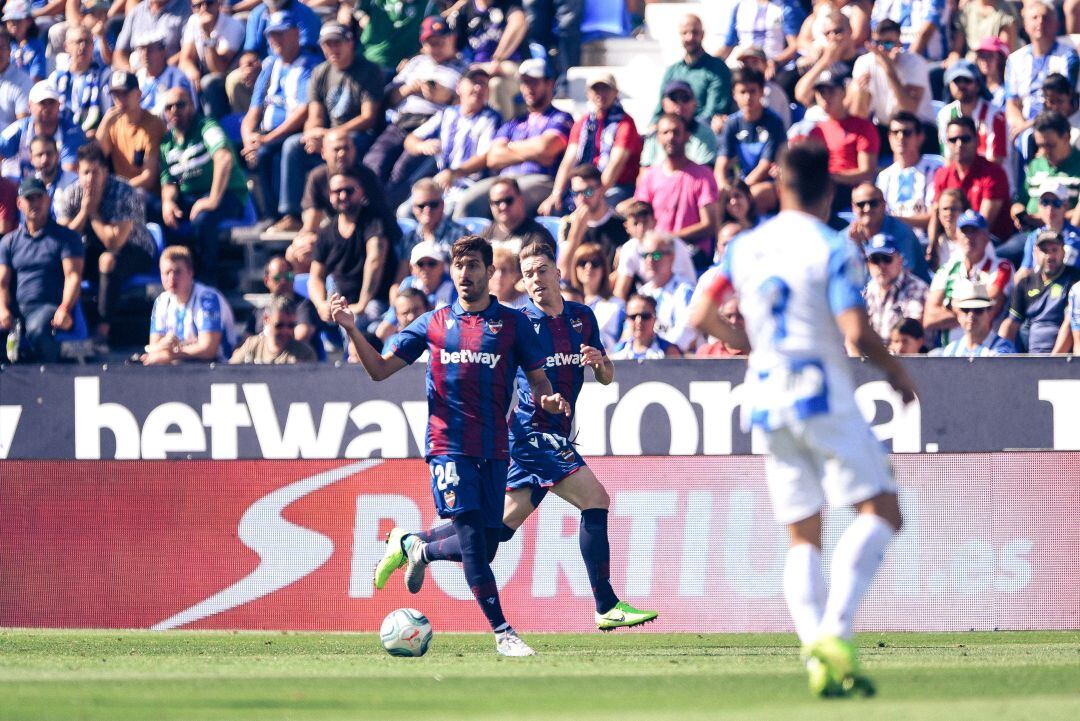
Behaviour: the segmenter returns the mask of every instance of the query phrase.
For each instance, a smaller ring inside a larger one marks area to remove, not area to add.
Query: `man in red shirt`
[[[874,124],[867,119],[851,115],[844,105],[845,93],[843,79],[827,71],[820,74],[814,86],[816,103],[828,115],[812,129],[808,137],[823,143],[829,151],[829,172],[836,186],[833,204],[834,212],[850,208],[852,188],[864,182],[873,182],[876,172],[880,142],[880,137]]]
[[[938,169],[934,182],[934,195],[935,201],[942,191],[952,188],[961,189],[968,201],[970,208],[978,212],[987,222],[992,233],[999,239],[1006,239],[1014,232],[1007,208],[1010,196],[1008,180],[1005,171],[998,165],[978,155],[977,132],[975,124],[971,117],[961,116],[950,119],[945,132],[946,143],[951,151],[951,159],[947,164]],[[936,211],[930,215],[936,217]]]

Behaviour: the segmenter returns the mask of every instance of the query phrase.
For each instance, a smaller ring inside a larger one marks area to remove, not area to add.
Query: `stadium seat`
[[[133,276],[126,281],[123,287],[124,291],[160,284],[160,276],[156,273],[147,273]],[[147,223],[146,226],[156,246],[155,263],[165,248],[165,241],[163,231],[160,225],[153,223]]]
[[[471,234],[480,234],[491,224],[491,220],[481,217],[463,217],[455,220],[458,224],[464,226]]]
[[[629,35],[631,30],[630,20],[624,0],[586,0],[583,15],[581,29],[583,43],[610,37],[624,37]]]
[[[252,198],[249,193],[243,216],[239,219],[225,220],[219,226],[219,232],[224,233],[231,231],[233,228],[248,227],[256,225],[259,219],[255,205]]]
[[[72,314],[73,324],[71,330],[56,332],[55,337],[60,344],[60,358],[73,359],[80,363],[84,363],[86,359],[94,354],[93,346],[89,339],[89,332],[81,303],[76,303]]]
[[[310,277],[310,273],[301,273],[294,276],[293,287],[296,294],[306,299],[310,299],[308,288],[308,282]]]
[[[559,236],[559,230],[562,220],[560,217],[548,216],[539,216],[535,218],[536,222],[545,228],[551,235],[554,239],[558,240]]]
[[[241,134],[241,126],[244,115],[243,113],[232,113],[221,118],[219,122],[229,140],[238,146],[243,146]]]

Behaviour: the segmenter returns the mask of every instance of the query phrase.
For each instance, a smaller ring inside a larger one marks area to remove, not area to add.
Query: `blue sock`
[[[608,509],[593,508],[582,511],[579,530],[579,542],[581,554],[586,566],[595,601],[597,612],[604,613],[614,607],[619,601],[610,584],[610,551],[607,531]]]
[[[460,542],[463,569],[470,588],[493,630],[497,632],[506,630],[509,626],[504,616],[495,579],[490,567],[489,556],[489,538],[497,548],[498,529],[484,529],[479,511],[469,511],[458,515],[452,522],[457,531],[456,537]]]

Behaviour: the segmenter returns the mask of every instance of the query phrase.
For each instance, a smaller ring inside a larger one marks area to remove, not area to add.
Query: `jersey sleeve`
[[[1026,317],[1027,301],[1027,293],[1023,283],[1019,283],[1013,287],[1008,309],[1008,316],[1013,319],[1022,323]]]
[[[543,368],[546,362],[546,357],[532,328],[529,320],[525,314],[518,312],[513,312],[509,314],[515,324],[515,330],[514,351],[517,365],[527,372]]]
[[[391,352],[397,357],[409,364],[414,363],[428,348],[427,333],[431,318],[432,312],[428,312],[417,318],[405,328],[399,331],[392,339]]]
[[[201,133],[203,140],[208,152],[212,155],[222,148],[228,147],[228,141],[226,136],[220,125],[215,122],[206,122],[202,128]]]
[[[162,293],[156,298],[151,311],[150,327],[149,334],[164,335],[167,331],[165,317],[165,309],[167,305],[166,294]]]
[[[204,293],[199,301],[195,317],[195,326],[199,332],[224,332],[224,321],[220,298],[216,293]]]
[[[865,276],[864,268],[856,256],[856,245],[841,234],[837,234],[829,256],[828,265],[827,292],[831,311],[835,316],[852,308],[865,308],[865,301],[862,294]]]
[[[716,270],[715,275],[704,291],[706,296],[718,307],[728,300],[735,291],[732,281],[730,260],[731,252],[730,245]]]

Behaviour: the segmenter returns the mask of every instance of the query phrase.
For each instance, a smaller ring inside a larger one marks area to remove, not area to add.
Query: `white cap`
[[[445,262],[445,256],[441,249],[432,241],[421,241],[412,248],[410,259],[410,264],[416,264],[421,260],[425,258],[430,258],[441,262]]]
[[[1050,180],[1039,185],[1034,195],[1038,197],[1048,194],[1053,194],[1062,201],[1068,201],[1069,197],[1069,190],[1062,182],[1055,180]]]
[[[46,100],[60,101],[60,96],[58,92],[51,82],[44,80],[34,84],[29,93],[29,103],[40,103]]]
[[[613,74],[606,70],[600,70],[593,73],[588,76],[587,87],[591,88],[599,84],[607,85],[618,92],[617,82]]]
[[[2,21],[15,21],[32,17],[32,12],[28,0],[8,0],[4,7]]]
[[[993,305],[985,284],[971,281],[967,279],[958,279],[953,285],[951,296],[951,304],[953,308],[962,309],[970,309],[987,308]]]

